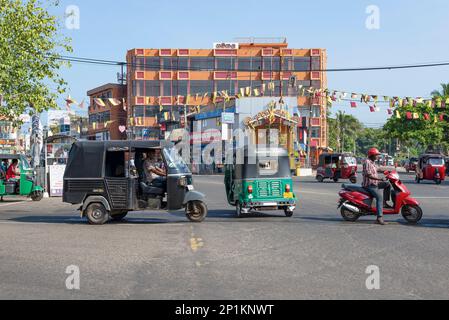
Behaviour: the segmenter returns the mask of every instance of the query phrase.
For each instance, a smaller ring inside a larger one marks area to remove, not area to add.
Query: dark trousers
[[[377,186],[373,185],[364,188],[376,199],[377,216],[380,217],[378,218],[383,217],[383,209],[386,203],[390,200],[391,190],[391,184],[388,182],[380,182]]]

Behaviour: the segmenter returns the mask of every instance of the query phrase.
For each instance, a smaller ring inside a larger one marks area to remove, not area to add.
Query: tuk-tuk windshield
[[[441,166],[445,165],[444,159],[442,158],[429,158],[428,160],[428,164],[432,166]]]
[[[344,164],[351,165],[356,165],[357,163],[357,161],[355,157],[344,157]]]
[[[181,173],[182,174],[187,174],[191,173],[187,165],[183,159],[178,153],[176,149],[172,148],[164,148],[163,151],[164,157],[166,161],[168,169],[168,173],[171,174]]]
[[[22,163],[22,168],[25,170],[30,170],[32,169],[31,166],[28,161],[25,157],[21,157],[20,159],[21,165]]]

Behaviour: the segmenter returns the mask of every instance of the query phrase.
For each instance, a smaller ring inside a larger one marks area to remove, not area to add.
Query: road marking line
[[[10,206],[11,205],[18,205],[26,203],[32,201],[30,200],[27,200],[19,202],[14,202],[10,203],[0,204],[0,207]]]

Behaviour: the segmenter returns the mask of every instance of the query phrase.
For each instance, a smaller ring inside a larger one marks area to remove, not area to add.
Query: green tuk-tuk
[[[280,148],[263,148],[259,147],[254,150],[250,148],[246,147],[236,151],[234,157],[233,164],[229,164],[225,166],[225,187],[229,204],[236,207],[236,213],[239,218],[252,211],[279,210],[283,210],[287,217],[292,217],[296,207],[296,196],[293,191],[293,182],[290,169],[290,159],[287,150]]]
[[[0,174],[0,198],[2,201],[4,196],[21,196],[30,197],[34,201],[42,201],[44,193],[44,189],[36,183],[36,175],[34,169],[30,165],[27,159],[22,155],[10,155],[12,154],[4,155],[0,155],[0,161],[8,161],[10,166],[13,160],[18,160],[20,175],[20,179],[12,179],[6,182],[6,178],[4,174]]]

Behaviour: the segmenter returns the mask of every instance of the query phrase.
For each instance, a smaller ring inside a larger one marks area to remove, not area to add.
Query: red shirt
[[[6,174],[6,180],[14,179],[18,175],[17,168],[17,164],[16,166],[10,165],[10,166],[7,171]]]

